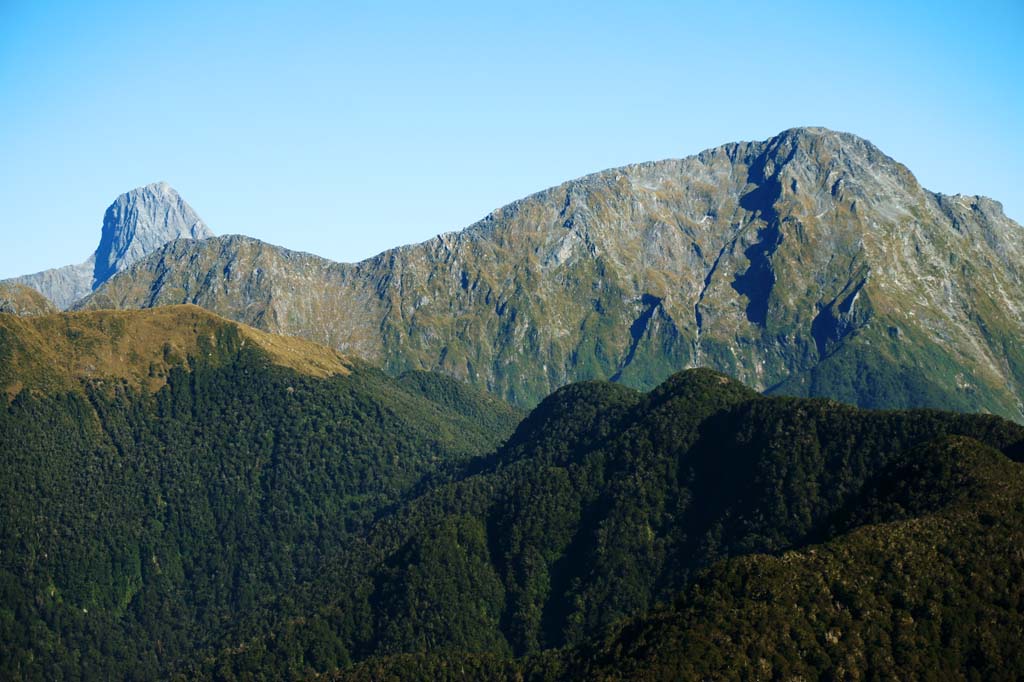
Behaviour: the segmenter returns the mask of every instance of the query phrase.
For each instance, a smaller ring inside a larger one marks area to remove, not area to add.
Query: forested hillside
[[[0,410],[0,672],[3,679],[304,679],[323,674],[358,679],[513,679],[881,676],[945,669],[990,680],[998,670],[1024,670],[1017,646],[1021,630],[1024,427],[998,417],[929,411],[873,412],[826,400],[765,397],[710,369],[681,372],[646,394],[611,382],[584,382],[559,389],[527,416],[450,378],[418,372],[395,378],[308,342],[265,335],[191,307],[138,312],[96,312],[24,318],[0,315],[4,387],[11,398]]]
[[[0,315],[4,382],[21,390],[0,411],[0,676],[5,679],[155,679],[192,658],[198,647],[219,641],[226,626],[295,585],[309,581],[378,517],[427,477],[438,478],[472,456],[494,448],[511,432],[519,416],[514,409],[445,378],[400,383],[352,359],[336,366],[338,373],[321,377],[323,357],[312,343],[273,337],[265,347],[261,335],[192,307],[130,314],[66,315],[24,321]],[[48,337],[48,348],[61,350],[64,363],[28,362]],[[115,363],[121,340],[133,344],[133,362]],[[148,367],[153,343],[161,364],[138,377],[132,367]],[[154,333],[172,315],[173,337]],[[454,396],[469,402],[476,393],[480,402],[460,412]],[[174,345],[164,364],[163,344]]]
[[[828,401],[762,398],[721,375],[702,370],[682,373],[646,395],[608,383],[577,384],[556,392],[522,423],[509,443],[458,481],[436,487],[377,523],[346,560],[335,563],[306,590],[299,590],[239,628],[234,641],[188,673],[228,677],[307,676],[323,669],[320,653],[327,646],[343,669],[349,661],[368,660],[342,674],[377,679],[389,670],[396,679],[528,675],[570,679],[580,672],[633,676],[629,669],[675,670],[696,651],[713,650],[717,657],[687,670],[697,680],[709,670],[729,676],[740,641],[764,652],[770,670],[785,671],[770,653],[806,645],[801,638],[825,636],[815,612],[820,594],[787,586],[810,584],[817,574],[810,556],[834,574],[856,614],[844,625],[857,635],[848,670],[884,670],[891,651],[869,639],[896,637],[892,615],[928,607],[945,580],[968,566],[978,578],[949,585],[944,604],[950,615],[967,608],[979,618],[998,616],[999,628],[952,616],[944,629],[917,634],[933,654],[953,637],[962,648],[942,659],[967,670],[978,664],[969,651],[987,646],[1009,661],[1013,650],[1005,626],[1020,627],[1011,576],[1020,575],[1020,555],[988,552],[1012,547],[1019,525],[978,521],[981,504],[1015,519],[1023,511],[1006,489],[1019,490],[1024,449],[1024,428],[996,418],[933,412],[866,412]],[[754,593],[778,607],[744,613],[757,579],[766,583]],[[636,629],[659,644],[650,650],[632,651]],[[835,672],[832,658],[813,661],[799,671]],[[874,580],[885,578],[904,590],[873,594]],[[778,629],[777,638],[761,635],[768,626]],[[921,659],[916,665],[924,671],[935,659]]]

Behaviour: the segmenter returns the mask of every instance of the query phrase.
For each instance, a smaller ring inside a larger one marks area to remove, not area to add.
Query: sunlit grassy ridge
[[[247,346],[259,349],[276,365],[293,369],[302,374],[317,377],[349,374],[352,361],[342,354],[304,339],[274,335],[220,317],[194,305],[174,305],[137,312],[95,311],[27,317],[0,314],[0,383],[10,397],[24,387],[49,391],[75,389],[84,380],[124,380],[152,391],[162,386],[171,367],[188,365],[190,358],[202,357],[206,362],[223,363]]]

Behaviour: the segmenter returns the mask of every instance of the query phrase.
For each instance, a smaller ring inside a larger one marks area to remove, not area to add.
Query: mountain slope
[[[189,672],[282,677],[323,672],[325,661],[316,652],[329,648],[338,664],[372,658],[365,669],[403,664],[405,654],[417,655],[396,679],[427,679],[438,670],[419,657],[435,655],[452,670],[471,669],[476,656],[491,657],[499,669],[519,667],[508,657],[525,654],[546,660],[558,646],[582,647],[616,631],[623,619],[657,611],[705,581],[706,571],[738,556],[777,555],[839,540],[858,529],[924,517],[952,505],[975,520],[991,481],[1021,487],[1021,465],[1007,459],[1024,460],[1024,427],[995,417],[926,411],[869,412],[822,400],[762,397],[723,376],[701,369],[675,375],[648,395],[607,383],[570,384],[542,402],[505,446],[483,462],[474,462],[460,481],[434,486],[377,522],[364,539],[309,586],[297,590],[239,628],[220,651]],[[858,574],[855,559],[841,568],[850,580],[869,587],[868,577],[904,554],[891,537],[884,549],[860,555],[867,567]],[[952,527],[942,542],[967,548],[990,542],[971,526]],[[999,587],[986,583],[969,597],[1001,609]],[[998,502],[1014,514],[1006,526],[1019,535],[1017,499],[1001,493]],[[1017,568],[1020,561],[1000,556],[985,576]],[[724,625],[715,637],[744,632],[741,617]],[[980,448],[991,464],[957,459]],[[944,445],[950,438],[970,445],[950,450]],[[779,627],[804,622],[789,615]],[[728,592],[732,582],[713,586]],[[1000,536],[998,547],[1014,539]]]
[[[394,249],[354,265],[340,264],[240,237],[170,244],[111,281],[81,305],[126,308],[190,302],[270,331],[301,335],[385,365],[390,372],[425,368],[445,372],[523,404],[533,404],[556,387],[575,380],[609,377],[645,389],[683,367],[708,366],[727,372],[759,390],[833,397],[871,407],[939,406],[962,410],[986,410],[1022,420],[1024,376],[1024,231],[987,198],[937,195],[921,188],[910,171],[861,138],[818,128],[788,130],[765,142],[729,144],[683,159],[640,164],[594,174],[544,191],[499,209],[471,227],[421,244]]]
[[[472,410],[473,389],[456,389],[447,377],[410,388],[369,366],[303,340],[270,337],[192,306],[148,311],[75,313],[33,318],[0,315],[3,388],[20,387],[10,400],[0,399],[0,646],[0,676],[4,679],[163,679],[171,667],[211,642],[220,641],[229,626],[295,586],[309,582],[375,520],[428,480],[441,480],[477,455],[492,450],[511,432],[520,414],[486,395]],[[459,395],[461,412],[431,395]]]
[[[345,669],[356,675],[384,668],[430,676],[438,669],[572,677],[575,671],[671,670],[692,660],[684,629],[692,594],[715,594],[715,610],[741,598],[732,567],[769,565],[772,587],[812,579],[775,558],[880,532],[876,549],[855,549],[834,570],[858,586],[902,557],[910,574],[943,577],[964,567],[977,577],[949,593],[948,608],[983,620],[950,621],[951,665],[971,670],[975,660],[957,652],[985,646],[1013,669],[1003,643],[1016,626],[1012,592],[997,576],[1017,576],[1017,554],[999,552],[1017,541],[1019,530],[1018,460],[1024,459],[1024,427],[996,417],[927,411],[870,412],[824,400],[767,398],[709,369],[675,374],[646,395],[614,383],[584,382],[565,387],[543,401],[512,433],[518,413],[446,378],[410,372],[399,379],[306,341],[271,338],[191,305],[140,311],[94,311],[25,318],[0,314],[3,385],[13,397],[0,407],[0,547],[0,674],[5,678],[297,678]],[[896,595],[873,596],[868,608],[884,615],[883,630],[902,620],[886,616],[928,597],[933,581],[922,580]],[[785,602],[762,621],[817,632],[802,619],[809,606]],[[926,527],[935,516],[943,533],[896,543],[891,527]],[[653,628],[644,641],[664,637],[654,656],[632,650],[636,628]],[[715,625],[729,637],[749,636],[745,624],[722,617]],[[861,650],[888,656],[885,641],[866,641]],[[665,630],[658,625],[678,613],[684,624]],[[964,554],[946,561],[941,548],[957,546]],[[983,572],[968,561],[985,555]],[[601,644],[626,638],[607,652]],[[993,481],[1005,492],[992,499]]]
[[[603,636],[574,647],[515,660],[488,655],[435,651],[378,658],[336,673],[331,680],[539,680],[876,679],[1016,679],[1024,668],[1020,639],[1024,593],[1024,564],[1019,547],[1024,538],[1020,500],[1024,490],[1024,467],[970,438],[945,437],[912,449],[899,464],[880,470],[840,518],[847,524],[828,541],[773,555],[757,554],[717,561],[671,603],[613,625]]]
[[[161,182],[137,188],[118,197],[105,212],[101,233],[101,240],[95,252],[83,264],[71,265],[13,278],[7,282],[23,284],[37,290],[63,310],[100,286],[112,276],[166,243],[181,238],[200,240],[213,235],[195,212],[168,184]]]
[[[882,472],[858,514],[872,522],[825,544],[774,557],[758,556],[720,563],[671,608],[644,622],[628,624],[596,652],[583,652],[590,675],[608,679],[685,679],[746,676],[824,678],[950,674],[985,679],[1016,677],[1024,667],[1024,656],[1017,644],[1023,623],[1019,606],[1024,598],[1024,563],[1018,549],[1023,538],[1020,501],[1024,486],[1021,465],[971,439],[946,438],[910,453],[907,464]],[[730,632],[728,640],[708,632]],[[985,557],[1007,557],[992,564]]]

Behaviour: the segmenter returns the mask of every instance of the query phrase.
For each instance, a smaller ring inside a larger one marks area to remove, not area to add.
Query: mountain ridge
[[[871,407],[933,406],[964,410],[984,409],[1023,419],[1024,355],[1014,340],[1024,337],[1024,257],[1019,226],[1003,214],[998,202],[981,197],[948,196],[924,190],[910,171],[861,137],[820,128],[795,128],[762,142],[729,143],[685,158],[635,164],[584,176],[510,203],[464,229],[393,249],[355,264],[343,264],[237,237],[205,243],[167,245],[81,302],[82,307],[133,307],[192,302],[263,329],[303,335],[382,365],[393,373],[420,368],[445,372],[526,406],[569,381],[612,377],[641,388],[653,386],[676,369],[707,364],[762,390],[833,397]]]
[[[210,363],[227,362],[248,345],[261,351],[273,365],[292,369],[303,375],[320,378],[335,375],[348,375],[356,361],[305,339],[273,335],[224,318],[195,305],[177,305],[137,311],[110,311],[66,312],[28,317],[0,314],[0,391],[11,398],[24,389],[39,391],[82,391],[81,381],[126,381],[151,393],[163,387],[172,368],[186,367],[197,361]]]
[[[867,411],[830,400],[764,396],[720,372],[704,368],[679,371],[645,394],[617,383],[587,381],[561,387],[527,416],[446,376],[412,372],[395,379],[354,358],[335,373],[303,372],[255,344],[266,336],[192,305],[147,310],[78,312],[26,317],[0,313],[0,384],[13,399],[0,405],[0,498],[5,506],[0,591],[10,616],[0,619],[0,668],[6,678],[307,679],[329,674],[406,679],[573,679],[641,670],[764,668],[759,653],[797,645],[815,657],[768,658],[771,671],[815,677],[842,669],[869,675],[934,667],[984,673],[1020,665],[1018,639],[1021,554],[1024,427],[995,416],[922,410]],[[312,342],[274,338],[295,356]],[[972,655],[979,646],[998,658]]]

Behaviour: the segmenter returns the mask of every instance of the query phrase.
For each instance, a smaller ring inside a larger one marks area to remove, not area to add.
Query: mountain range
[[[342,680],[975,679],[1018,678],[1024,669],[1024,423],[1024,330],[1024,233],[992,199],[930,193],[904,167],[861,138],[820,128],[796,128],[762,142],[727,144],[687,158],[634,165],[586,176],[512,203],[463,230],[347,265],[240,236],[216,237],[175,191],[163,182],[126,192],[106,210],[99,247],[85,263],[0,282],[0,679]]]
[[[859,137],[818,128],[797,128],[762,142],[727,144],[687,158],[627,166],[571,181],[500,208],[466,229],[419,244],[397,248],[360,263],[344,264],[237,236],[171,242],[154,250],[74,305],[83,309],[148,307],[193,302],[219,314],[271,332],[303,336],[400,373],[409,369],[441,371],[527,407],[570,381],[609,378],[639,388],[650,388],[678,369],[711,366],[767,393],[830,397],[867,407],[932,407],[987,411],[1022,420],[1024,376],[1024,231],[988,198],[940,195],[923,189],[908,169]]]
[[[15,279],[43,291],[61,307],[131,309],[189,302],[263,330],[308,338],[399,373],[411,369],[443,372],[526,407],[571,381],[607,378],[648,389],[679,369],[708,365],[767,393],[830,397],[867,407],[939,407],[1024,418],[1024,231],[990,198],[940,195],[922,188],[909,170],[861,138],[820,128],[796,128],[762,142],[727,144],[687,158],[633,165],[580,178],[509,204],[460,232],[446,233],[424,243],[396,248],[357,264],[343,264],[240,236],[214,237],[190,207],[164,183],[123,194],[106,212],[100,248],[86,264]]]

